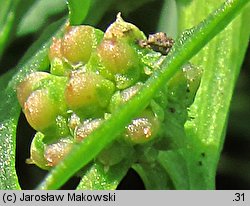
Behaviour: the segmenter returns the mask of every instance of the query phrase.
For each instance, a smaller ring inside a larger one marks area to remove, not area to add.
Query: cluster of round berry
[[[85,140],[91,132],[101,125],[114,111],[125,103],[137,93],[151,74],[156,67],[152,66],[172,47],[173,40],[165,35],[156,35],[156,42],[153,42],[153,35],[147,40],[144,34],[134,25],[126,22],[118,15],[117,20],[109,26],[105,33],[90,26],[66,26],[64,35],[58,39],[54,38],[49,51],[50,67],[50,73],[44,72],[34,72],[27,76],[17,87],[17,96],[24,113],[29,123],[37,132],[31,145],[31,156],[28,162],[33,163],[44,169],[48,169],[56,164],[69,153],[73,145]],[[152,142],[160,135],[169,94],[173,96],[176,87],[170,84],[180,84],[174,79],[155,95],[155,97],[142,113],[132,120],[130,124],[125,127],[123,132],[112,145],[102,151],[95,160],[109,166],[119,163],[132,150],[138,145]],[[181,70],[177,79],[183,82],[185,89],[191,85],[198,85],[196,75],[187,76],[192,69]],[[191,91],[196,91],[197,86],[194,87]],[[159,40],[159,36],[166,38]]]

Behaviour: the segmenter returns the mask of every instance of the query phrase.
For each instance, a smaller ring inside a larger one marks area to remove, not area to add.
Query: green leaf
[[[15,37],[19,23],[23,20],[23,16],[25,16],[28,9],[30,7],[34,4],[35,0],[26,0],[24,5],[23,1],[17,0],[0,0],[0,51],[0,58],[4,50],[13,39],[13,37]],[[35,25],[29,25],[29,28],[31,28]]]
[[[12,69],[2,75],[0,77],[0,96],[2,96],[6,87],[7,87],[8,83],[15,73],[16,72],[15,69]]]
[[[69,20],[71,25],[78,25],[82,24],[83,21],[87,15],[91,4],[91,0],[83,0],[85,1],[79,0],[68,0],[67,3],[68,3],[69,11]]]
[[[1,0],[0,3],[0,59],[1,57],[9,39],[10,33],[11,33],[15,18],[15,14],[19,0]]]
[[[62,161],[53,169],[51,171],[44,182],[38,187],[41,189],[56,189],[63,185],[67,180],[84,166],[90,162],[99,152],[115,139],[134,116],[143,110],[157,91],[164,86],[169,79],[178,71],[180,67],[192,57],[207,43],[216,35],[224,29],[249,1],[235,0],[231,0],[224,4],[217,10],[210,15],[206,20],[193,29],[185,33],[176,43],[172,51],[163,62],[160,70],[155,71],[146,83],[144,87],[133,98],[120,108],[105,122],[82,142],[78,145],[76,145],[66,158]]]
[[[127,174],[127,172],[131,166],[132,162],[132,159],[128,158],[120,163],[110,167],[105,168],[102,163],[95,163],[84,173],[82,174],[84,175],[80,183],[77,188],[79,190],[112,190],[116,189],[118,185],[121,181],[123,177]]]
[[[30,50],[25,58],[25,61],[21,60],[17,70],[19,71],[12,79],[9,83],[4,91],[1,91],[0,112],[0,189],[20,189],[15,169],[16,131],[19,116],[20,112],[20,107],[16,95],[16,85],[29,73],[33,71],[40,70],[44,70],[48,69],[49,64],[48,55],[48,49],[51,43],[51,37],[62,23],[61,20],[59,23],[52,25],[47,31],[46,29],[46,35],[41,36],[41,40],[34,44],[37,51],[36,53],[33,52],[33,48]],[[1,77],[1,80],[5,81],[5,79],[9,79],[8,74],[4,75],[6,76]],[[48,32],[50,32],[50,38],[48,41]],[[42,46],[40,41],[43,40]],[[27,57],[30,56],[30,58]]]
[[[179,4],[184,4],[182,5],[188,4],[193,1],[191,0],[177,0],[175,1]]]
[[[189,176],[188,172],[187,165],[185,158],[184,159],[185,154],[182,149],[178,149],[180,150],[176,150],[162,151],[160,152],[158,157],[158,161],[162,166],[165,170],[166,173],[169,174],[170,177],[173,183],[174,188],[176,189],[180,189],[184,190],[186,189],[190,189]]]
[[[144,183],[145,188],[150,190],[169,189],[173,189],[173,185],[171,180],[170,178],[163,167],[157,163],[155,163],[151,165],[147,163],[141,164],[138,163],[133,165],[133,169],[139,174],[141,178]]]
[[[177,14],[176,1],[174,0],[165,0],[161,12],[157,30],[163,32],[165,32],[167,35],[173,37],[171,38],[176,38],[177,36],[178,24],[177,21]]]
[[[203,75],[200,87],[194,102],[190,109],[189,116],[193,118],[187,122],[185,126],[190,149],[185,156],[188,164],[188,172],[190,180],[190,189],[214,189],[215,177],[218,163],[223,145],[230,103],[233,91],[248,43],[250,31],[248,24],[249,18],[249,5],[242,14],[237,18],[233,22],[194,57],[191,62],[200,67],[203,71]],[[195,1],[185,6],[179,4],[179,29],[182,31],[195,25],[200,21],[205,18],[207,14],[217,6],[221,1],[210,2],[201,0],[202,1]],[[197,181],[198,177],[200,181]]]
[[[14,93],[10,94],[5,94],[9,91],[6,91],[6,93],[3,93],[4,102],[2,104],[1,102],[0,111],[0,151],[1,149],[0,158],[0,189],[20,189],[17,178],[15,170],[15,137],[16,127],[20,110],[19,104],[16,99],[16,95]]]
[[[17,36],[21,36],[29,34],[37,31],[47,23],[49,18],[50,17],[54,16],[63,12],[67,9],[66,8],[65,0],[52,0],[54,1],[48,0],[39,0],[34,2],[32,5],[30,5],[26,12],[20,21],[17,28]]]

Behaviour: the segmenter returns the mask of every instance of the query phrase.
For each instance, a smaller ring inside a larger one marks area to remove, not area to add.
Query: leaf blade
[[[13,0],[15,1],[9,0],[5,1],[0,1],[0,59],[1,57],[9,39],[10,34],[12,30],[13,25],[15,20],[15,11],[16,11],[19,0]]]
[[[80,25],[86,17],[91,4],[91,0],[83,0],[85,1],[77,0],[68,0],[67,2],[69,10],[69,20],[71,25]]]
[[[187,151],[188,155],[186,155],[187,159],[192,189],[208,188],[215,189],[215,180],[216,170],[224,140],[224,132],[226,128],[229,108],[234,86],[236,81],[244,54],[249,36],[249,32],[243,37],[241,33],[246,33],[247,25],[243,23],[244,18],[242,14],[200,52],[192,61],[196,65],[200,66],[204,71],[200,87],[193,105],[191,106],[189,116],[194,118],[185,124],[188,141],[190,142],[193,151]],[[205,14],[216,6],[208,2],[199,1],[198,5],[196,4],[191,4],[186,7],[180,7],[180,23],[179,27],[183,30],[196,24],[198,16],[201,19],[205,17]],[[196,12],[200,5],[201,12],[194,17],[191,13]],[[197,177],[202,180],[197,183]],[[236,61],[235,53],[238,56]],[[219,2],[215,2],[217,5]]]
[[[98,162],[93,164],[86,172],[80,182],[77,188],[77,190],[115,190],[122,179],[126,174],[132,163],[133,162],[129,159],[128,159],[117,164],[108,168],[99,163]]]
[[[18,22],[16,34],[18,37],[33,33],[42,30],[40,29],[44,27],[44,25],[48,24],[48,19],[52,17],[62,13],[65,11],[65,15],[66,13],[67,7],[65,1],[66,0],[56,0],[52,1],[46,0],[40,0],[32,2],[31,3],[26,11],[27,10],[22,16],[19,23]]]

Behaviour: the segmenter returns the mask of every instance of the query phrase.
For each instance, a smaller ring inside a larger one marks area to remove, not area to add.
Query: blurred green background
[[[228,120],[228,126],[224,148],[218,170],[216,184],[216,189],[250,189],[250,73],[249,69],[250,63],[250,46],[248,48],[232,101],[230,114]],[[169,4],[165,4],[163,0],[141,0],[137,1],[123,0],[94,0],[94,3],[84,24],[89,24],[98,28],[105,30],[110,23],[114,21],[117,13],[121,11],[124,19],[138,26],[146,35],[163,30],[173,37],[176,37],[176,24],[177,20],[174,0],[169,0]],[[16,66],[19,61],[28,49],[41,35],[47,26],[54,22],[66,17],[68,12],[66,4],[64,0],[35,0],[21,0],[22,4],[18,7],[18,17],[15,29],[9,37],[9,40],[0,62],[0,73],[2,74]],[[29,157],[29,147],[35,131],[28,125],[23,114],[21,114],[18,127],[17,135],[16,166],[20,184],[23,189],[33,189],[41,180],[46,174],[46,172],[33,165],[29,165],[25,164],[25,159]],[[121,189],[143,189],[143,184],[138,175],[131,169],[118,188]],[[79,180],[78,178],[73,178],[63,188],[74,188]],[[169,12],[169,18],[165,19],[161,18],[162,12]]]

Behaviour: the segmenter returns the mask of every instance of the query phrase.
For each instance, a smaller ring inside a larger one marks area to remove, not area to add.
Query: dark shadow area
[[[147,35],[153,33],[155,33],[160,15],[160,12],[156,13],[152,12],[152,7],[154,11],[160,11],[164,2],[161,0],[155,0],[157,1],[151,1],[143,5],[132,12],[128,15],[122,14],[122,18],[126,21],[138,26],[140,30],[141,30]],[[116,16],[120,10],[115,10],[111,8],[104,16],[100,22],[96,25],[96,27],[101,29],[101,30],[105,31],[110,24],[115,21],[116,17]]]
[[[17,39],[10,44],[6,49],[0,61],[1,68],[0,71],[0,75],[1,75],[6,72],[10,69],[16,66],[17,64],[23,56],[25,52],[26,52],[33,42],[35,40],[33,35],[29,35],[21,38]]]
[[[29,125],[23,113],[21,113],[17,129],[16,150],[16,169],[20,184],[22,189],[34,189],[41,181],[45,176],[48,173],[34,165],[26,164],[26,159],[30,157],[30,147],[32,139],[35,134],[35,130],[32,129]]]
[[[117,188],[119,190],[141,190],[145,189],[144,185],[140,177],[135,171],[136,170],[130,169],[129,170],[127,174],[120,183]]]
[[[219,190],[249,190],[250,186],[249,184],[246,184],[244,178],[239,177],[235,177],[235,175],[219,174],[217,174],[216,181],[216,189]],[[250,171],[245,171],[248,172]]]

